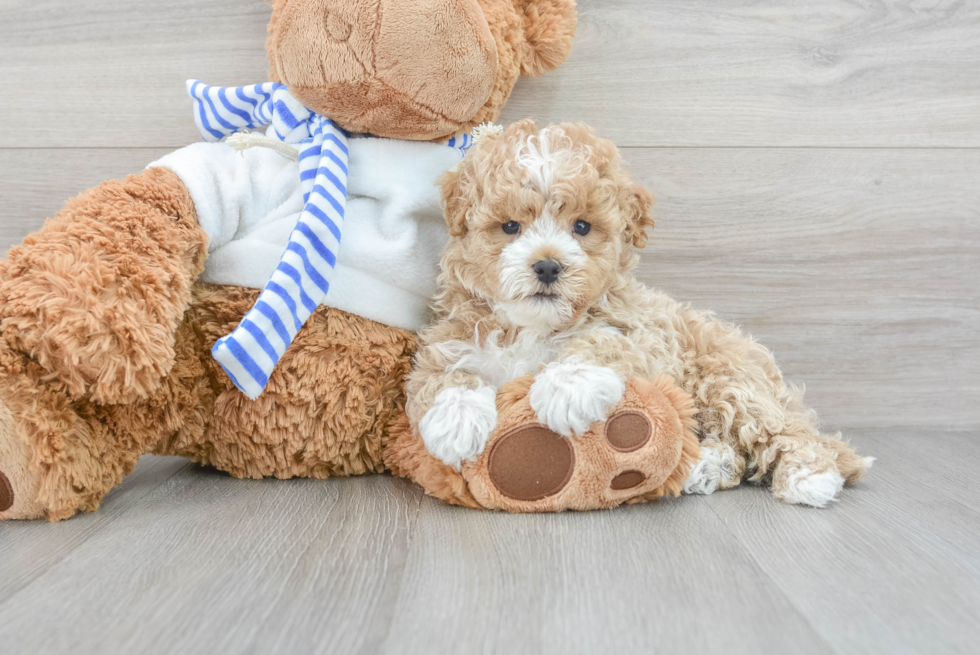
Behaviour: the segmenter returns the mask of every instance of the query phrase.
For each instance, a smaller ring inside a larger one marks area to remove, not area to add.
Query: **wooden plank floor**
[[[747,487],[707,497],[690,497],[599,513],[523,516],[476,512],[445,506],[404,481],[382,476],[348,480],[241,481],[176,460],[148,457],[99,512],[56,525],[18,524],[0,526],[4,560],[0,569],[0,640],[6,653],[250,653],[254,652],[397,653],[725,652],[730,653],[974,653],[980,633],[976,612],[980,597],[980,486],[963,484],[980,465],[975,432],[924,436],[917,430],[860,432],[853,443],[879,456],[873,475],[825,511],[780,505],[763,488]]]
[[[147,457],[96,513],[59,524],[0,524],[0,653],[533,653],[977,653],[980,636],[980,378],[980,93],[980,2],[918,1],[580,0],[581,25],[574,53],[559,72],[520,82],[501,120],[586,121],[621,145],[631,171],[658,196],[655,235],[644,256],[640,277],[739,324],[774,349],[789,379],[803,383],[826,428],[843,431],[862,452],[879,458],[868,479],[823,511],[781,505],[755,487],[599,513],[511,516],[449,508],[389,475],[349,480],[239,481],[178,459]],[[265,80],[264,29],[269,4],[261,0],[9,0],[0,3],[0,80],[5,90],[0,112],[0,245],[4,249],[37,228],[69,197],[104,179],[124,175],[197,138],[182,84],[188,76],[223,85]]]

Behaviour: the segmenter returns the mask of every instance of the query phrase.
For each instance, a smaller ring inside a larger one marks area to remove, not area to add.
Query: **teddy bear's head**
[[[568,55],[576,27],[575,0],[274,0],[267,44],[273,80],[289,86],[290,92],[310,109],[328,117],[347,130],[400,139],[433,140],[453,135],[497,118],[519,75],[534,76],[558,67]]]

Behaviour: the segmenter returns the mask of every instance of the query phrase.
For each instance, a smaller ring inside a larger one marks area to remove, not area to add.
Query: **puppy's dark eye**
[[[521,228],[520,223],[514,221],[510,221],[503,224],[502,228],[505,233],[509,235],[513,235],[519,233]]]
[[[591,229],[591,224],[583,220],[577,220],[573,226],[573,232],[578,235],[583,236],[588,235]]]

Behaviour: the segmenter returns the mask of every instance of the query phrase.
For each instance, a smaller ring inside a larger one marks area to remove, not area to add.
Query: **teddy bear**
[[[441,247],[447,236],[435,179],[462,159],[472,128],[497,118],[519,76],[533,76],[558,68],[569,53],[577,22],[573,0],[273,0],[267,45],[272,82],[224,89],[191,82],[195,120],[208,141],[172,153],[137,174],[83,192],[0,261],[0,519],[63,519],[95,509],[145,453],[182,456],[242,478],[349,476],[383,471],[383,448],[404,412],[404,381],[435,284]]]

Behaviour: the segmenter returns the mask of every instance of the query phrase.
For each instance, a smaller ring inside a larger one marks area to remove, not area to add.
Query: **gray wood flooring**
[[[346,480],[242,481],[174,459],[148,457],[99,512],[59,524],[17,524],[0,526],[0,639],[4,653],[262,653],[267,652],[384,653],[609,653],[975,653],[980,634],[976,609],[980,603],[980,491],[974,474],[980,464],[975,431],[922,435],[915,429],[858,432],[853,443],[879,457],[872,475],[823,512],[779,504],[757,486],[599,513],[517,516],[449,508],[401,480],[380,476]]]
[[[0,524],[0,653],[558,653],[979,653],[980,649],[980,253],[980,1],[780,0],[582,0],[576,50],[560,71],[519,84],[501,120],[586,121],[622,146],[631,171],[658,196],[657,227],[641,268],[642,279],[736,322],[772,348],[789,379],[804,384],[827,429],[842,430],[862,452],[879,458],[869,477],[826,511],[777,504],[763,489],[750,488],[598,513],[512,516],[449,508],[390,476],[328,481],[239,481],[178,459],[147,457],[97,513],[59,524]],[[67,198],[106,178],[121,176],[197,138],[182,84],[190,76],[215,84],[241,84],[265,80],[264,29],[269,4],[261,0],[0,0],[0,125],[0,250],[38,228]]]

